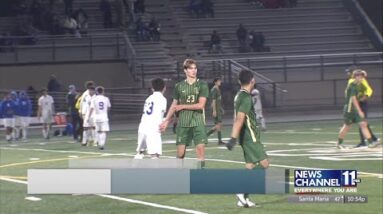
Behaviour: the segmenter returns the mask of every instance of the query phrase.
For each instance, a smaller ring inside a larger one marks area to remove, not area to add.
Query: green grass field
[[[375,214],[382,213],[383,207],[383,184],[382,147],[360,150],[351,149],[345,152],[337,151],[335,147],[340,121],[324,121],[320,122],[289,123],[269,124],[267,132],[262,133],[262,141],[265,145],[271,162],[271,167],[294,169],[298,167],[306,167],[332,169],[358,169],[358,176],[362,181],[358,186],[358,192],[354,195],[368,195],[368,204],[292,204],[287,202],[287,195],[253,195],[250,197],[262,207],[245,209],[236,207],[236,199],[234,195],[118,195],[112,198],[105,195],[32,195],[42,200],[36,201],[27,200],[27,187],[26,183],[27,169],[34,168],[66,168],[69,159],[77,158],[134,157],[137,135],[135,131],[128,131],[110,132],[105,150],[101,151],[94,147],[82,147],[78,144],[68,143],[72,140],[67,137],[56,137],[46,143],[38,136],[31,138],[28,143],[17,143],[9,144],[4,141],[0,141],[0,214],[9,214],[34,213],[38,214],[85,213],[133,213],[266,213],[271,214],[280,213],[287,214],[314,213]],[[207,168],[244,168],[242,150],[238,145],[232,152],[217,146],[215,136],[212,136],[206,150]],[[346,145],[352,146],[357,144],[359,137],[355,126],[345,139]],[[175,144],[163,144],[163,158],[175,157]],[[370,120],[371,124],[375,133],[380,137],[382,136],[382,124],[380,120]],[[173,141],[175,137],[169,129],[163,136],[163,141]],[[226,126],[222,135],[228,138],[231,127]],[[194,159],[195,154],[192,148],[186,156]],[[156,207],[161,204],[165,207]]]

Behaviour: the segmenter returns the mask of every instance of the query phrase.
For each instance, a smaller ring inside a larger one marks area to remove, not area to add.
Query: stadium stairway
[[[262,9],[258,9],[245,1],[227,0],[214,1],[215,18],[193,18],[186,9],[187,1],[170,0],[173,13],[179,20],[183,27],[184,38],[192,49],[193,54],[201,59],[225,59],[248,58],[271,56],[280,56],[326,54],[371,52],[376,51],[372,44],[363,33],[343,4],[341,0],[298,0],[298,5],[294,8]],[[265,36],[265,46],[270,47],[271,52],[259,52],[239,53],[239,46],[236,35],[236,31],[240,23],[244,24],[248,31],[263,32]],[[221,37],[222,41],[223,53],[208,53],[208,49],[207,45],[213,30],[217,30]],[[272,61],[258,62],[248,66],[256,70],[261,73],[269,71],[263,67],[272,66],[276,63]],[[368,56],[365,60],[381,60],[381,58]],[[299,64],[310,63],[310,60],[300,59]],[[345,65],[342,65],[334,70],[344,70]],[[335,78],[345,78],[342,73]]]

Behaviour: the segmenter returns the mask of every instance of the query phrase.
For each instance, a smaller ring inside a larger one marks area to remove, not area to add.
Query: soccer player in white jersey
[[[87,117],[91,115],[89,115],[91,103],[93,98],[94,98],[95,92],[95,87],[93,86],[89,86],[87,91],[84,94],[82,98],[80,112],[82,116],[83,120],[83,131],[82,146],[86,146],[89,142],[93,141],[94,145],[96,145],[96,139],[94,120],[93,115],[90,116],[92,117]]]
[[[256,118],[258,123],[259,122],[261,124],[261,128],[264,132],[266,130],[266,126],[265,119],[263,116],[262,110],[261,95],[259,91],[256,87],[256,84],[251,92],[252,99],[255,113],[256,113]]]
[[[54,101],[54,100],[48,93],[47,88],[46,90],[45,88],[41,90],[42,96],[39,98],[38,103],[38,111],[37,115],[39,119],[43,124],[43,128],[42,130],[43,136],[45,139],[49,139],[49,133],[53,119],[53,115],[55,114]]]
[[[106,133],[110,130],[109,126],[108,111],[110,110],[111,106],[110,101],[108,97],[104,96],[104,87],[100,86],[96,88],[96,95],[92,99],[90,107],[89,116],[86,117],[89,118],[93,117],[95,125],[95,129],[97,133],[97,137],[96,141],[98,142],[98,146],[101,151],[102,149],[103,151],[106,140]]]
[[[159,127],[163,121],[166,110],[167,105],[167,101],[163,94],[166,90],[165,83],[162,79],[158,78],[152,80],[152,86],[153,94],[148,97],[145,101],[143,112],[140,123],[138,131],[138,145],[136,151],[135,159],[141,159],[144,157],[144,153],[146,149],[148,154],[154,159],[159,157],[162,153],[162,144],[161,133]]]

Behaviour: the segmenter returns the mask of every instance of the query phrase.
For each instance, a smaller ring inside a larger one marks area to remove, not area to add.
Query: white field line
[[[58,153],[68,153],[89,154],[98,154],[102,155],[103,153],[105,156],[105,153],[90,152],[70,151],[53,150],[41,149],[32,149],[16,148],[4,147],[0,147],[0,149],[16,150],[35,151],[51,152]],[[307,169],[324,169],[322,168],[305,167],[299,166],[283,165],[275,164],[271,164],[269,165],[273,167],[286,168]],[[220,159],[205,159],[205,160],[218,162],[233,163],[241,164],[245,164],[245,162],[241,161],[236,161]],[[375,176],[379,178],[383,178],[383,174],[377,173],[373,173],[358,171],[358,173],[363,174],[371,175]],[[120,153],[119,155],[124,156],[135,156],[128,154],[124,153]],[[171,156],[164,156],[164,155],[160,157],[172,158],[176,158],[175,157]],[[109,155],[118,155],[116,154],[110,153],[112,154],[106,154]],[[198,159],[196,158],[185,158],[188,159]],[[299,149],[300,150],[309,150],[307,149]],[[219,149],[219,146],[215,148]],[[298,149],[293,149],[292,148],[293,151]],[[282,150],[285,151],[289,151],[287,150]]]
[[[124,198],[116,196],[110,195],[99,195],[97,196],[108,198],[117,200],[124,201],[131,203],[139,204],[153,207],[165,209],[177,211],[185,213],[198,214],[207,214],[207,213],[194,210],[187,209],[164,205],[148,202],[132,199]]]
[[[165,209],[172,210],[185,213],[198,214],[209,214],[207,213],[194,210],[187,209],[170,206],[164,205],[148,202],[132,199],[125,198],[116,196],[109,195],[97,194],[97,196],[108,198],[121,201],[143,205],[153,207]],[[27,184],[27,181],[22,181],[8,178],[0,177],[0,180],[23,184]],[[28,199],[28,197],[24,199],[37,201],[42,199],[35,197]]]

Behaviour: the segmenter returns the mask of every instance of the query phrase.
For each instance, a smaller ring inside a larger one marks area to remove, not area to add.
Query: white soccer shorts
[[[96,132],[106,132],[110,131],[109,124],[109,122],[96,122],[95,124],[95,128]]]
[[[147,133],[143,132],[139,132],[138,135],[138,141],[137,152],[141,151],[144,149],[146,144],[147,152],[149,154],[157,154],[161,155],[162,153],[162,144],[161,133],[157,132],[151,132]]]

